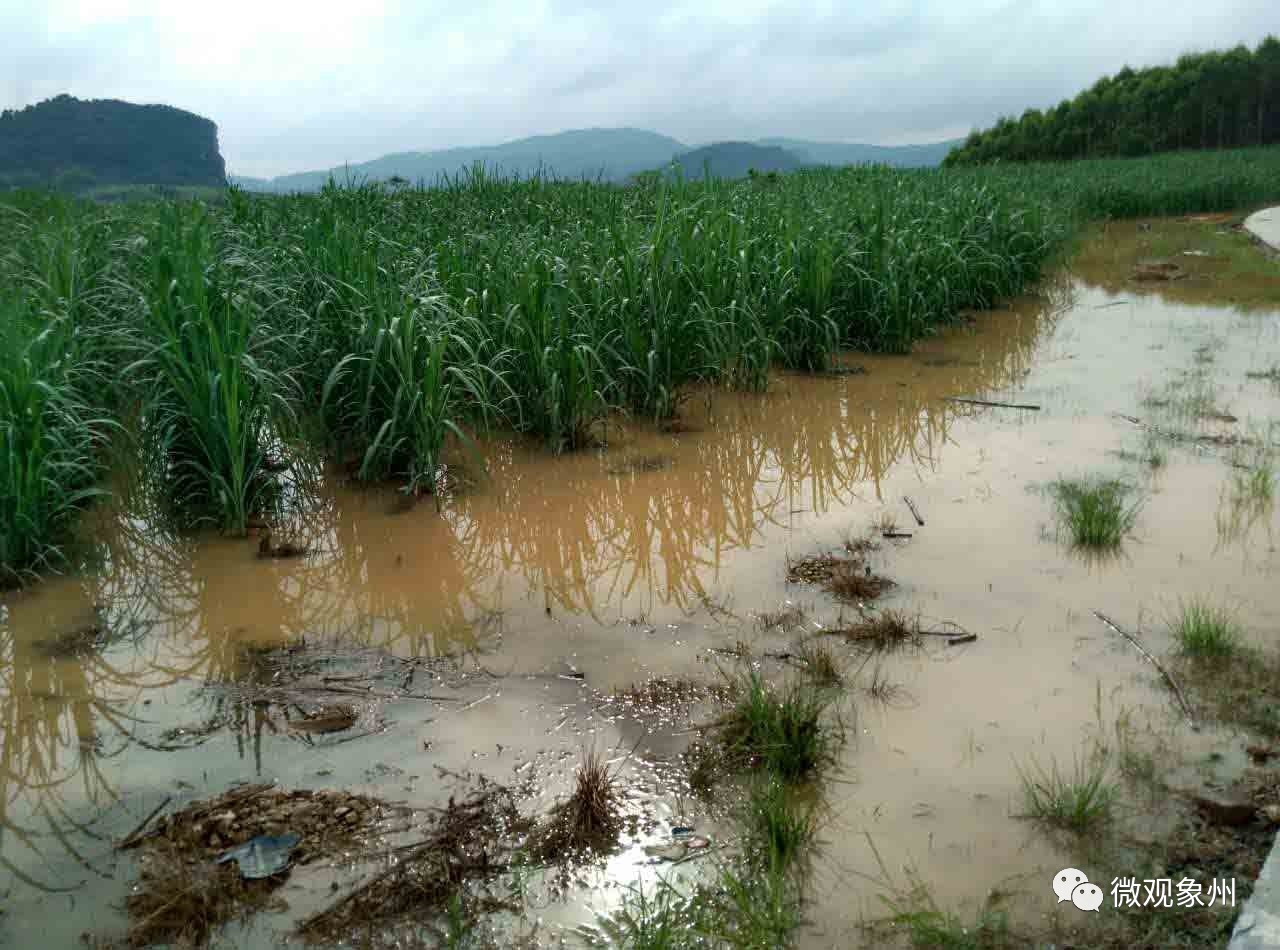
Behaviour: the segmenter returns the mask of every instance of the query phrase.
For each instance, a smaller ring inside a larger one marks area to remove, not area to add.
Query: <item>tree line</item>
[[[971,133],[962,146],[950,152],[943,165],[951,166],[1006,161],[1060,160],[1091,157],[1136,156],[1175,150],[1243,147],[1280,143],[1280,39],[1270,35],[1253,50],[1241,45],[1229,50],[1182,55],[1173,66],[1158,66],[1136,70],[1126,67],[1113,76],[1104,77],[1088,89],[1048,110],[1028,109],[1020,118],[1002,117],[992,128]]]

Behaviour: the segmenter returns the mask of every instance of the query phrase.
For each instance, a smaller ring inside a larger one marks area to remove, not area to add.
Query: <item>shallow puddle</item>
[[[688,398],[678,432],[611,424],[606,448],[555,458],[520,441],[486,443],[489,478],[444,502],[397,512],[393,494],[324,483],[298,534],[308,553],[288,560],[258,559],[256,541],[173,538],[147,518],[145,500],[91,518],[100,567],[82,577],[54,579],[4,599],[0,623],[0,854],[5,870],[0,939],[13,946],[68,945],[83,932],[118,933],[133,860],[112,846],[169,796],[174,808],[239,783],[276,780],[284,788],[336,787],[425,808],[449,796],[448,774],[473,772],[528,789],[530,811],[565,795],[582,747],[602,750],[625,771],[633,811],[645,818],[627,850],[582,877],[574,901],[535,891],[530,902],[548,940],[612,907],[625,888],[659,870],[640,849],[674,823],[716,834],[716,814],[682,793],[675,760],[689,740],[688,718],[629,709],[610,694],[654,676],[714,679],[723,649],[745,640],[756,652],[784,650],[796,633],[764,632],[758,617],[800,605],[809,631],[851,613],[816,587],[786,583],[786,560],[833,550],[881,520],[912,537],[880,543],[869,564],[898,584],[880,603],[979,634],[976,642],[883,659],[881,673],[895,687],[887,703],[852,697],[841,767],[825,790],[830,807],[803,946],[857,946],[863,919],[884,914],[876,849],[893,875],[914,866],[944,906],[980,901],[994,888],[1025,890],[1030,907],[1053,905],[1046,881],[1064,860],[1048,838],[1020,819],[1019,764],[1071,760],[1087,731],[1125,711],[1176,730],[1176,713],[1147,663],[1093,616],[1100,609],[1162,653],[1170,649],[1164,622],[1181,597],[1203,593],[1238,606],[1251,631],[1280,631],[1274,510],[1234,501],[1231,435],[1280,443],[1280,391],[1265,376],[1280,349],[1280,312],[1192,304],[1069,278],[1049,295],[978,316],[899,357],[850,357],[866,372],[827,377],[779,376],[764,397],[702,391]],[[1146,498],[1132,536],[1113,560],[1083,560],[1057,541],[1044,485],[1061,476],[1100,472],[1132,478]],[[379,684],[343,692],[342,670],[309,669],[325,689],[311,707],[250,700],[237,691],[263,647],[343,643]],[[270,946],[273,928],[325,903],[330,885],[358,873],[342,864],[296,871],[283,890],[291,911],[229,935],[240,946]],[[1191,373],[1208,390],[1217,418],[1174,418],[1152,395],[1184,386]],[[1123,416],[1208,439],[1165,440],[1162,467],[1141,461],[1151,431]],[[355,724],[335,732],[296,724],[341,702]],[[1039,405],[1039,411],[948,402],[954,396]]]

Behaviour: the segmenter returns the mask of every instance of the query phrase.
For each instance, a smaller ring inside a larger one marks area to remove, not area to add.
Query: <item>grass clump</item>
[[[1194,698],[1197,708],[1202,710],[1209,719],[1252,732],[1270,741],[1280,740],[1280,658],[1271,651],[1256,650],[1237,642],[1224,654],[1194,655],[1184,653],[1176,658],[1179,680]]]
[[[583,934],[591,945],[630,950],[685,950],[690,947],[731,948],[738,950],[774,950],[794,944],[794,933],[801,923],[800,885],[790,876],[779,873],[760,873],[728,866],[721,868],[716,884],[700,886],[685,895],[667,880],[660,880],[650,894],[640,883],[630,888],[620,907],[613,915],[598,920],[597,927]]]
[[[744,950],[772,950],[793,945],[795,932],[802,922],[801,883],[793,876],[780,871],[760,872],[728,868],[722,871],[720,883],[723,896],[712,922],[712,931],[719,945]]]
[[[815,808],[800,804],[793,789],[773,777],[766,777],[754,783],[750,788],[742,823],[745,830],[749,858],[755,866],[774,872],[787,872],[799,866],[815,840],[817,825]]]
[[[879,653],[919,646],[923,638],[919,616],[913,617],[902,610],[886,609],[865,615],[855,624],[834,631],[848,642],[863,649]]]
[[[0,296],[0,588],[15,586],[39,572],[59,569],[67,562],[65,545],[79,511],[100,493],[95,486],[102,470],[100,456],[113,425],[94,408],[89,394],[97,384],[98,368],[84,349],[69,318],[47,318],[33,313],[25,302]]]
[[[721,746],[730,765],[742,769],[760,768],[786,782],[798,781],[830,763],[835,747],[834,727],[823,721],[833,698],[831,693],[806,684],[793,683],[779,690],[766,684],[758,673],[752,672],[740,683],[735,704],[715,725]]]
[[[898,929],[905,931],[912,947],[918,950],[998,950],[1014,945],[1009,932],[1007,915],[1002,909],[985,906],[974,920],[968,921],[955,912],[942,909],[927,889],[920,887],[905,898],[899,896],[887,899],[891,912],[890,922]]]
[[[763,632],[773,632],[788,633],[796,629],[804,627],[808,619],[807,613],[801,606],[789,604],[776,611],[764,611],[757,615],[757,624]]]
[[[797,656],[804,667],[805,673],[813,684],[822,688],[839,688],[845,681],[845,666],[828,645],[812,638],[802,643],[797,649]]]
[[[1235,474],[1234,496],[1249,505],[1264,508],[1270,506],[1274,499],[1274,488],[1276,477],[1274,466],[1268,458],[1267,460],[1258,462],[1244,471]]]
[[[802,800],[801,790],[786,784],[775,775],[764,775],[749,785],[747,801],[735,815],[743,843],[741,856],[720,865],[715,878],[683,892],[664,878],[648,893],[641,882],[630,889],[617,912],[599,920],[595,933],[585,934],[593,944],[636,950],[665,950],[669,948],[706,947],[769,950],[792,945],[801,920],[803,888],[817,826],[815,806]]]
[[[1117,790],[1110,780],[1110,759],[1097,748],[1076,756],[1072,769],[1068,772],[1063,770],[1054,758],[1047,767],[1032,759],[1026,768],[1019,767],[1024,803],[1024,816],[1079,834],[1092,831],[1111,821]]]
[[[154,249],[148,254],[148,271],[130,293],[138,296],[143,319],[138,332],[142,358],[126,369],[126,375],[138,377],[145,396],[144,430],[153,449],[157,472],[185,517],[194,522],[211,522],[228,533],[243,535],[252,516],[266,509],[279,487],[268,466],[268,449],[282,426],[292,420],[296,400],[292,375],[272,369],[266,353],[277,345],[261,276],[246,259],[219,246],[214,223],[202,208],[174,206],[163,215]]]
[[[1250,371],[1246,373],[1246,378],[1253,380],[1261,380],[1269,382],[1280,387],[1280,364],[1275,364],[1264,370],[1256,371]]]
[[[616,771],[610,768],[600,753],[595,750],[585,751],[576,772],[574,790],[568,799],[556,806],[546,824],[536,836],[534,852],[538,860],[553,861],[568,855],[588,851],[606,853],[615,847],[622,827],[621,796]]]
[[[1130,503],[1129,498],[1134,489],[1121,479],[1094,478],[1060,479],[1049,487],[1055,502],[1060,525],[1070,536],[1073,546],[1088,549],[1113,549],[1118,547],[1135,523],[1141,507],[1141,501]]]
[[[1013,945],[1008,926],[1007,914],[996,905],[1002,894],[993,892],[972,922],[968,922],[955,912],[941,908],[930,888],[915,868],[910,866],[905,870],[906,882],[897,882],[888,869],[873,839],[867,834],[868,843],[881,872],[878,877],[867,876],[869,880],[884,890],[881,899],[889,910],[888,918],[869,922],[866,929],[899,946],[898,934],[904,934],[912,947],[918,950],[1000,950]]]
[[[660,880],[651,894],[640,884],[630,887],[619,908],[612,916],[599,918],[597,922],[598,933],[583,933],[590,943],[626,950],[680,950],[707,941],[704,931],[709,912],[699,893],[689,897],[682,894],[666,880]]]
[[[1226,607],[1214,604],[1204,599],[1194,598],[1180,605],[1179,612],[1171,624],[1173,635],[1185,656],[1202,658],[1230,656],[1239,649],[1244,633],[1232,614]]]
[[[465,412],[483,422],[497,414],[499,404],[494,393],[501,390],[502,376],[484,363],[473,340],[485,341],[486,333],[464,327],[469,321],[448,309],[447,302],[425,290],[420,296],[404,296],[391,287],[373,289],[350,352],[335,365],[325,383],[322,400],[332,442],[354,442],[360,454],[357,477],[366,480],[398,475],[406,479],[406,491],[413,494],[437,492],[445,439],[452,436],[469,448],[473,443],[461,426]]]

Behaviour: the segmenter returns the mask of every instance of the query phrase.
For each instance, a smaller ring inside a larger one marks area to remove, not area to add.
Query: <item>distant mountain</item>
[[[702,177],[709,172],[712,177],[723,178],[735,178],[746,177],[751,170],[762,173],[773,172],[790,172],[805,167],[806,163],[791,152],[778,146],[768,146],[745,142],[721,142],[684,152],[675,157],[675,164],[679,165],[685,178],[690,179]]]
[[[693,149],[673,138],[634,128],[594,128],[526,138],[489,146],[395,153],[366,162],[268,179],[231,175],[230,181],[247,190],[277,192],[318,190],[331,177],[338,182],[385,181],[397,176],[411,183],[435,184],[442,176],[454,176],[480,162],[492,173],[525,177],[540,172],[566,179],[597,178],[621,183],[639,172],[667,167],[675,159],[690,177],[702,174],[704,160],[713,160],[713,173],[720,177],[740,177],[753,167],[760,171],[789,171],[803,166],[880,163],[901,167],[937,166],[959,140],[926,145],[890,146],[822,142],[785,138],[770,138],[749,142],[720,142]]]
[[[864,144],[821,142],[779,137],[757,139],[758,144],[781,147],[809,164],[840,166],[856,164],[883,164],[898,167],[934,167],[940,165],[950,151],[964,144],[964,139],[958,139],[922,145],[892,146],[881,146]]]
[[[397,176],[413,183],[435,184],[441,176],[454,176],[480,162],[495,174],[524,177],[540,172],[564,179],[598,178],[619,182],[638,172],[667,163],[677,153],[688,147],[676,140],[637,128],[575,130],[521,139],[493,146],[455,148],[437,151],[396,153],[366,162],[324,170],[280,176],[270,180],[235,178],[247,189],[281,192],[317,190],[332,176],[338,182],[387,179]]]
[[[225,166],[219,151],[216,125],[209,119],[167,105],[139,105],[116,100],[80,100],[65,94],[20,110],[5,110],[0,116],[0,187],[51,187],[80,192],[104,186],[145,185],[226,187]]]

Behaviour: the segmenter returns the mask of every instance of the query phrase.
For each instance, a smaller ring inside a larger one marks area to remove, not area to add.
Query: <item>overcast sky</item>
[[[6,0],[0,7],[0,106],[21,107],[58,94],[168,103],[214,119],[229,172],[268,176],[366,160],[389,152],[489,144],[524,136],[592,126],[637,126],[693,143],[773,135],[890,144],[933,141],[962,135],[1003,115],[1054,103],[1122,66],[1168,62],[1184,51],[1255,43],[1280,28],[1279,0],[827,0],[713,0],[624,2],[549,0],[466,0],[448,3],[402,0],[229,0],[199,4],[170,0]]]

